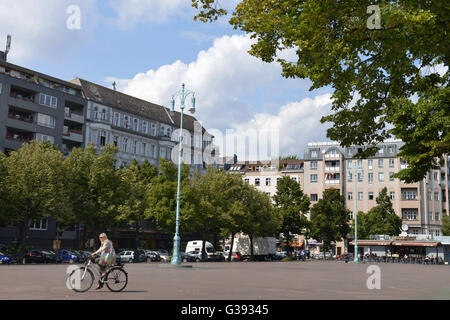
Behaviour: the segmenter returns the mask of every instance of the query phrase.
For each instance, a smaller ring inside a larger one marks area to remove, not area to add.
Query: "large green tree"
[[[119,212],[119,207],[128,194],[124,193],[121,187],[121,178],[116,169],[116,156],[118,149],[112,144],[107,145],[101,150],[97,150],[93,144],[89,144],[85,149],[75,148],[70,156],[65,159],[67,171],[67,180],[66,184],[67,190],[70,194],[73,216],[71,223],[80,223],[84,225],[83,240],[82,247],[87,239],[93,238],[98,246],[98,234],[111,228],[115,225]]]
[[[308,221],[305,215],[309,210],[310,204],[309,197],[303,193],[300,187],[300,184],[288,176],[285,176],[278,181],[276,194],[273,197],[274,203],[279,215],[281,223],[280,224],[279,230],[284,236],[286,243],[286,250],[290,255],[290,239],[292,234],[301,234],[307,226]]]
[[[340,193],[338,189],[331,188],[324,191],[322,198],[311,208],[310,227],[310,236],[318,241],[323,241],[323,246],[324,252],[330,248],[331,242],[335,242],[340,241],[346,237],[350,230],[349,221],[349,211],[345,205],[345,198]]]
[[[245,212],[241,227],[244,234],[248,235],[250,242],[250,259],[254,261],[254,238],[261,237],[274,236],[277,230],[279,229],[280,219],[273,207],[272,201],[268,195],[258,190],[253,186],[248,184],[244,184],[244,188],[242,194],[242,202]]]
[[[363,239],[369,239],[370,235],[391,235],[389,236],[399,235],[401,232],[402,219],[398,216],[396,214],[393,208],[391,201],[387,192],[387,188],[384,187],[376,199],[377,205],[371,208],[368,213],[358,213],[358,238]],[[354,227],[355,223],[353,219],[351,233],[354,233]]]
[[[283,69],[282,74],[289,78],[309,78],[313,83],[310,90],[330,86],[333,90],[332,113],[321,120],[333,123],[326,136],[346,146],[354,144],[368,146],[356,156],[366,158],[377,152],[376,144],[392,136],[402,139],[405,143],[398,155],[409,163],[409,167],[398,173],[397,177],[408,182],[420,181],[431,168],[436,168],[443,154],[450,152],[450,90],[449,86],[450,44],[447,37],[450,26],[450,6],[448,0],[418,1],[403,0],[389,1],[357,0],[329,1],[303,0],[241,0],[233,12],[230,22],[234,27],[248,33],[256,40],[249,53],[267,62],[277,59]],[[217,0],[192,0],[193,6],[199,10],[195,20],[212,21],[227,13]],[[290,50],[289,59],[280,58],[280,52]]]
[[[7,222],[7,217],[6,202],[8,197],[7,197],[5,181],[7,175],[7,171],[4,160],[5,160],[6,156],[0,151],[0,225],[6,224]]]
[[[147,196],[152,180],[157,176],[158,172],[157,167],[152,165],[146,160],[140,165],[135,159],[130,166],[120,169],[119,173],[121,180],[120,188],[123,195],[123,202],[119,204],[118,209],[119,214],[117,218],[118,222],[123,222],[135,225],[136,246],[138,246],[140,232],[144,222],[150,218],[147,211],[148,203]]]
[[[442,225],[441,229],[443,237],[444,236],[450,236],[450,216],[448,215],[444,215],[442,221]]]
[[[19,231],[18,242],[19,257],[23,258],[29,227],[31,223],[38,223],[42,219],[50,216],[57,219],[59,215],[63,214],[69,205],[69,197],[65,188],[66,174],[62,153],[54,148],[54,146],[47,142],[38,143],[36,140],[28,144],[25,144],[19,149],[10,153],[8,157],[4,158],[2,161],[7,176],[2,179],[3,183],[2,191],[7,195],[7,199],[3,204],[4,208],[7,213],[6,219],[9,224],[17,226]]]

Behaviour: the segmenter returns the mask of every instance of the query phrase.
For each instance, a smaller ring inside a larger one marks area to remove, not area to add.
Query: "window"
[[[384,163],[383,159],[379,159],[378,162],[378,166],[379,168],[383,168],[384,167]],[[380,150],[382,150],[381,148]]]
[[[390,198],[391,200],[395,200],[395,192],[390,192]]]
[[[433,176],[434,181],[437,181],[438,179],[438,175],[436,171],[435,173],[434,171]]]
[[[313,158],[317,158],[318,156],[318,150],[311,150],[311,157]]]
[[[430,191],[428,191],[428,200],[432,200],[432,192]]]
[[[120,114],[116,112],[114,114],[113,125],[118,127],[119,125],[120,127]]]
[[[371,173],[368,173],[368,181],[369,183],[373,183],[373,173],[369,172]]]
[[[435,230],[435,236],[439,237],[440,235],[440,230]]]
[[[31,221],[29,224],[29,229],[32,230],[47,230],[47,227],[48,223],[47,218],[42,218],[38,221]]]
[[[260,186],[260,179],[259,178],[255,178],[255,186]]]
[[[352,162],[350,159],[348,162],[348,168],[351,169],[352,167]]]
[[[99,145],[104,146],[106,145],[106,132],[104,131],[102,131],[100,132]]]
[[[384,180],[384,173],[380,173],[379,172],[378,177],[379,182],[383,182]]]
[[[45,135],[40,133],[36,133],[36,139],[38,142],[47,141],[51,142],[53,145],[54,141],[54,137],[53,136]]]
[[[374,200],[374,196],[373,192],[369,192],[368,194],[369,200]]]
[[[434,192],[434,200],[437,200],[435,201],[439,200],[439,192]]]
[[[57,106],[57,98],[52,96],[41,93],[40,92],[39,100],[39,104],[47,106],[52,108],[56,108]]]
[[[154,158],[157,158],[157,147],[154,145],[152,145],[152,153]]]
[[[349,219],[352,220],[353,218],[353,213],[351,210],[349,213]]]
[[[151,125],[151,134],[152,136],[156,136],[156,125],[157,124],[153,123]]]
[[[134,154],[138,153],[137,152],[137,141],[133,140],[132,147],[132,151],[130,151]]]
[[[164,147],[160,147],[160,158],[164,158],[165,160],[166,156],[166,148]]]
[[[362,161],[360,158],[357,162],[357,164],[358,168],[362,168]]]
[[[358,173],[358,182],[362,182],[363,180],[363,174],[362,173]]]
[[[266,192],[266,195],[270,197],[271,195],[271,193],[270,192]]]
[[[352,182],[352,173],[349,172],[348,175],[348,182]]]
[[[171,137],[171,129],[169,126],[166,130],[166,135],[167,137]],[[183,139],[185,139],[184,136]]]
[[[135,118],[133,121],[133,129],[134,131],[138,131],[139,124],[139,120]]]
[[[118,136],[113,136],[113,142],[114,146],[118,147],[116,146],[118,146],[118,142],[119,138]]]
[[[128,139],[126,138],[123,139],[122,150],[123,152],[127,152],[128,146]]]
[[[373,169],[373,161],[374,160],[370,159],[368,161],[368,169],[371,170]]]
[[[403,190],[402,192],[403,200],[415,200],[417,197],[417,190]]]
[[[393,154],[394,152],[394,147],[393,146],[389,146],[388,149],[389,154]]]
[[[402,209],[402,219],[405,220],[417,220],[418,214],[418,213],[417,209]]]
[[[146,134],[148,133],[148,125],[147,121],[143,121],[142,124],[142,132]]]
[[[318,201],[318,195],[316,194],[311,194],[310,196],[310,200],[315,202]]]
[[[393,159],[389,159],[389,166],[390,168],[394,168],[395,164],[395,160]]]
[[[130,117],[126,115],[124,117],[123,126],[127,129],[131,128],[130,127]]]
[[[278,184],[281,179],[279,176],[277,179],[277,186]]]
[[[390,181],[394,181],[395,180],[393,176],[394,174],[394,172],[389,172],[389,179]]]
[[[271,184],[271,178],[266,178],[266,186],[270,186]]]
[[[353,193],[352,192],[348,192],[348,200],[353,200]]]
[[[56,119],[53,117],[52,116],[38,113],[37,122],[38,125],[50,128],[55,128],[56,124]]]
[[[439,212],[435,212],[435,221],[439,221],[440,220],[440,216]]]
[[[358,192],[358,200],[363,200],[363,192]]]
[[[291,179],[297,182],[297,177],[291,177]]]
[[[384,154],[384,149],[382,148],[380,148],[378,152],[380,154]]]
[[[146,143],[142,143],[141,154],[145,156],[146,154],[147,156],[147,145]]]
[[[249,179],[247,178],[245,178],[244,181],[245,183],[249,183]]]
[[[311,174],[310,177],[311,180],[309,180],[313,183],[316,183],[318,181],[317,174]]]
[[[313,170],[317,170],[318,166],[318,162],[316,161],[312,161],[310,164],[310,169]]]

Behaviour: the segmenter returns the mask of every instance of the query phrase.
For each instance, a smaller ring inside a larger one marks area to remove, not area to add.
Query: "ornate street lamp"
[[[354,211],[355,221],[355,235],[354,244],[355,242],[354,249],[354,262],[358,262],[358,255],[357,236],[357,200],[358,202],[357,196],[358,198],[357,189],[357,182],[358,174],[357,176],[358,171],[357,164],[357,160],[355,160],[353,165],[354,183],[354,201],[355,207]],[[363,176],[364,175],[364,171],[361,167],[361,175]]]
[[[181,264],[180,247],[179,224],[180,198],[181,167],[182,158],[183,156],[183,114],[185,103],[186,98],[190,95],[192,96],[191,103],[191,108],[188,110],[193,114],[195,111],[195,93],[191,91],[185,89],[185,83],[182,84],[182,89],[172,95],[171,106],[171,112],[175,112],[175,99],[177,96],[180,100],[181,117],[180,124],[179,149],[178,174],[177,206],[176,211],[176,230],[174,238],[173,257],[172,255],[171,264],[176,265]]]

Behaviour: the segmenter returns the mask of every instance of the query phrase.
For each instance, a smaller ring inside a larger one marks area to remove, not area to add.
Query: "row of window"
[[[272,184],[272,178],[265,178],[265,186],[271,186]],[[254,185],[257,186],[261,186],[260,178],[255,178]],[[291,179],[299,183],[300,183],[300,177],[297,177],[293,176],[295,177],[291,177]],[[244,182],[249,183],[251,183],[250,182],[249,178],[245,178],[244,181]],[[276,182],[276,186],[281,178],[282,177],[277,177]]]
[[[310,164],[310,169],[313,170],[317,170],[318,168],[318,161],[311,161]],[[368,168],[369,170],[373,170],[374,166],[373,165],[373,159],[369,159],[368,162]],[[378,168],[384,168],[384,159],[378,159]],[[394,168],[395,166],[395,159],[388,159],[389,161],[389,168]],[[351,160],[347,161],[348,165],[348,168],[351,169],[353,168],[353,162],[354,161]],[[356,160],[357,166],[358,168],[362,168],[362,160]],[[331,162],[331,166],[332,168],[339,167],[338,162]]]

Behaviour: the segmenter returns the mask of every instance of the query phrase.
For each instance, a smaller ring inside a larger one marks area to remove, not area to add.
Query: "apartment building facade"
[[[85,116],[86,102],[82,95],[80,87],[72,83],[57,79],[47,75],[15,65],[0,59],[0,151],[7,154],[12,151],[20,148],[23,144],[33,140],[42,141],[50,141],[61,151],[65,154],[69,154],[74,147],[84,147]],[[30,229],[29,238],[34,245],[44,247],[51,247],[57,231],[56,222],[50,218],[43,218],[38,221],[30,221]],[[18,232],[17,228],[13,226],[0,226],[0,244],[13,244],[17,242]],[[78,229],[74,228],[63,233],[60,238],[65,246],[73,246],[77,243],[78,235]]]
[[[76,79],[71,82],[78,84],[87,100],[86,125],[86,132],[85,136],[86,144],[92,143],[98,148],[102,148],[107,144],[112,143],[118,147],[119,151],[117,155],[117,166],[128,166],[134,158],[140,162],[147,160],[154,165],[158,165],[160,157],[178,163],[178,143],[180,119],[180,112],[172,113],[166,108],[81,79]],[[204,156],[213,141],[213,136],[206,131],[194,117],[184,114],[183,119],[183,163],[190,164],[193,169],[203,170],[206,164],[216,163],[213,153],[207,160]]]
[[[355,198],[358,211],[367,212],[376,205],[376,198],[381,190],[386,187],[396,213],[408,227],[408,234],[412,236],[425,234],[426,235],[439,236],[442,223],[442,215],[447,214],[448,182],[445,170],[449,170],[448,166],[437,170],[431,170],[423,180],[412,184],[407,184],[391,176],[408,166],[406,162],[396,156],[404,142],[398,140],[389,140],[378,145],[380,148],[376,155],[368,159],[353,159],[353,156],[363,147],[355,146],[344,148],[333,142],[309,143],[304,152],[304,173],[305,185],[304,192],[309,195],[313,206],[322,197],[323,191],[329,188],[336,188],[345,196],[347,208],[351,211],[350,218],[352,220],[355,209]],[[356,163],[357,171],[353,169]]]

